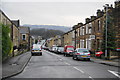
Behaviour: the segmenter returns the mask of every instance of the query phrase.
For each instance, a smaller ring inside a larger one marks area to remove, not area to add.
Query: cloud
[[[33,3],[29,2],[3,2],[2,4],[2,8],[4,12],[8,15],[9,18],[10,16],[10,19],[20,19],[22,25],[25,24],[51,24],[67,26],[72,26],[78,23],[79,22],[83,22],[84,24],[85,18],[86,18],[96,14],[97,9],[102,9],[104,4],[106,3],[100,2],[101,3],[95,2],[97,3],[93,2],[71,2],[73,3],[65,2],[53,2],[55,3],[51,2],[31,2]]]

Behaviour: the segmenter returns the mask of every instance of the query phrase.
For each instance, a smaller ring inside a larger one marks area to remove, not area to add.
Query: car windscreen
[[[41,46],[38,45],[34,45],[32,50],[41,50]]]
[[[31,50],[41,50],[41,48],[34,48]]]
[[[70,47],[72,48],[67,48],[67,50],[74,51],[74,48]]]
[[[78,52],[82,52],[86,53],[90,52],[86,49],[78,49]]]
[[[57,48],[60,50],[64,50],[64,48],[62,47]]]

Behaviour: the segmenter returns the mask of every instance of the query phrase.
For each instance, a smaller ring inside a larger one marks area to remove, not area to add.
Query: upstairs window
[[[100,31],[101,23],[99,19],[98,22],[98,31]]]
[[[26,40],[26,34],[22,34],[22,40]]]

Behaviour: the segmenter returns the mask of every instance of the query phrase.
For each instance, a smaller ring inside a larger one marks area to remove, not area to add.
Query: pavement
[[[25,52],[27,53],[24,53],[18,56],[12,58],[6,61],[2,64],[2,77],[3,79],[11,77],[18,74],[22,72],[28,63],[31,57],[31,56],[30,52]],[[99,59],[92,57],[91,56],[91,61],[93,61],[93,62],[102,64],[111,66],[120,67],[119,63],[118,65],[119,61],[120,60],[115,61],[111,60],[105,60]]]
[[[120,59],[109,60],[105,60],[93,57],[91,57],[91,61],[102,64],[112,66],[116,67],[120,67]]]
[[[2,63],[2,79],[4,79],[15,75],[23,71],[25,67],[29,61],[31,57],[31,56],[30,52],[26,52],[24,53],[19,55],[12,58],[8,59]]]

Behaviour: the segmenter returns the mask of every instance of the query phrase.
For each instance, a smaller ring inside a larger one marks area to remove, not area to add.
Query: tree
[[[112,50],[116,48],[116,41],[115,43],[116,39],[116,32],[114,24],[114,20],[113,13],[112,12],[108,12],[107,23],[107,43],[108,57],[109,55],[109,50]],[[105,23],[104,28],[103,38],[102,45],[102,49],[104,53],[106,49],[105,43],[106,45],[106,40],[105,42],[106,38],[106,33],[105,35],[106,31],[106,25]]]
[[[11,52],[12,53],[13,48],[12,50],[13,47],[12,42],[10,36],[10,29],[8,25],[6,25],[0,24],[1,27],[2,25],[2,58],[4,61],[7,57],[8,59],[8,55],[9,57]]]

